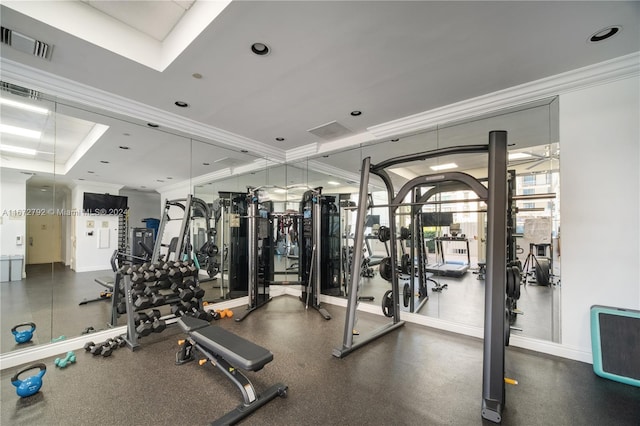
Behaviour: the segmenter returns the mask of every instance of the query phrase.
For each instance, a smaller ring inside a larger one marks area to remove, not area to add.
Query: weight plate
[[[537,258],[537,262],[535,270],[536,280],[538,285],[544,286],[548,286],[550,283],[550,262],[548,258],[541,257]]]
[[[515,293],[515,279],[513,273],[513,271],[511,267],[507,267],[506,274],[506,292],[507,296],[512,297]]]
[[[401,227],[400,232],[400,239],[404,240],[408,240],[411,236],[411,232],[410,232],[409,228],[405,227]]]
[[[392,273],[391,264],[391,259],[390,257],[386,257],[381,260],[381,261],[379,265],[379,271],[380,277],[381,277],[385,280],[390,282],[392,278],[391,273]]]
[[[411,270],[411,260],[410,255],[406,253],[402,255],[401,262],[401,271],[406,274],[410,274]]]
[[[513,298],[517,301],[520,297],[521,283],[521,269],[517,266],[513,266],[512,268],[514,276],[515,282],[515,290]]]
[[[409,284],[407,283],[405,283],[403,289],[403,303],[404,307],[408,307],[409,305],[410,300],[411,296],[411,288]]]
[[[388,227],[384,226],[380,226],[378,230],[378,238],[382,243],[386,242],[390,240],[390,230]]]
[[[392,290],[387,290],[383,296],[381,306],[382,304],[382,310],[383,314],[387,317],[393,317],[394,313],[393,298]]]

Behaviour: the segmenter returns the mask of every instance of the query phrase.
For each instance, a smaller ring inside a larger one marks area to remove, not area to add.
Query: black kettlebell
[[[23,398],[31,396],[38,392],[42,385],[42,378],[46,372],[46,365],[42,363],[34,364],[18,372],[11,378],[11,382],[17,389],[17,395]],[[39,373],[24,380],[19,380],[18,376],[26,371],[37,368],[41,369]]]
[[[28,342],[32,339],[34,331],[35,331],[36,327],[35,323],[26,323],[15,325],[11,330],[11,331],[15,338],[15,341],[20,344]],[[25,330],[17,331],[17,328],[25,326],[29,326],[31,328]]]

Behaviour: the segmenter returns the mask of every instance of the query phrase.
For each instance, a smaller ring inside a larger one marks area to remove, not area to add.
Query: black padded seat
[[[182,317],[177,320],[182,329],[189,333],[190,337],[198,344],[227,361],[235,367],[250,371],[257,371],[273,360],[273,353],[265,348],[255,344],[218,326],[212,326],[205,321],[190,317]]]

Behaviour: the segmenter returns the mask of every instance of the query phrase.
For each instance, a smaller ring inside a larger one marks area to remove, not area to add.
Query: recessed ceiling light
[[[211,164],[207,162],[205,162],[201,163],[205,166],[209,166]]]
[[[42,188],[40,189],[42,192],[46,192],[48,190],[46,188]]]
[[[182,108],[185,108],[189,106],[188,103],[187,103],[183,101],[177,101],[176,100],[175,105]]]
[[[0,98],[0,104],[9,106],[27,111],[36,113],[44,115],[48,115],[50,111],[45,108],[39,107],[32,105],[4,98]]]
[[[0,145],[0,151],[15,153],[19,154],[35,156],[37,152],[35,149],[31,149],[27,148],[19,147],[8,145]]]
[[[251,45],[251,51],[255,54],[261,56],[267,55],[270,51],[269,47],[265,44],[263,43],[257,42]]]
[[[35,139],[40,139],[41,135],[41,132],[37,131],[9,125],[4,124],[0,124],[0,132],[2,133],[25,137]]]
[[[282,194],[287,192],[286,189],[278,188],[277,188],[272,191],[275,193]]]
[[[152,123],[147,123],[148,126],[154,128],[158,128],[159,126],[158,124]]]
[[[120,149],[127,150],[131,148],[127,146],[119,146]]]
[[[341,184],[340,183],[335,181],[328,181],[328,184],[336,186]]]
[[[202,77],[203,76],[199,73],[194,73],[193,72],[192,77],[196,79],[201,79]]]
[[[612,26],[604,28],[591,35],[588,41],[594,43],[598,42],[603,41],[612,37],[621,31],[622,27],[615,25],[617,26]]]
[[[429,167],[433,170],[436,171],[451,169],[457,168],[458,167],[457,164],[453,163],[445,163],[447,164],[443,164]]]
[[[358,110],[355,110],[349,113],[351,114],[349,115],[354,116],[359,116],[363,113],[362,112]]]
[[[101,160],[100,162],[104,164],[109,164],[109,161]]]
[[[286,139],[282,137],[276,137],[275,140],[278,141],[283,141]]]

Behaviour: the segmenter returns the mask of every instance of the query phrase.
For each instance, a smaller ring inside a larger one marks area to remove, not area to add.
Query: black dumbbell
[[[152,316],[150,312],[148,317],[153,318],[152,327],[152,332],[156,333],[160,333],[166,329],[166,322],[163,320],[159,318],[161,318],[161,314],[159,310],[155,309],[152,312]]]
[[[135,310],[140,310],[148,308],[152,306],[150,298],[144,295],[143,291],[137,291],[132,294],[133,303]]]
[[[174,281],[170,286],[171,290],[175,292],[179,299],[185,302],[191,300],[194,296],[193,291],[185,287],[183,281],[182,280],[178,281]]]
[[[187,314],[194,317],[199,319],[206,320],[209,316],[207,312],[198,308],[197,305],[194,305],[190,303],[182,303],[183,308],[186,313]]]
[[[178,303],[171,306],[171,311],[176,317],[180,317],[185,315],[186,312],[185,311],[182,305],[183,304]]]
[[[184,277],[193,276],[197,276],[199,271],[198,270],[192,263],[188,262],[184,262],[180,267],[180,270],[183,276]]]
[[[193,297],[197,299],[201,299],[205,294],[205,290],[197,285],[194,278],[193,277],[189,277],[183,281],[183,288],[189,289],[193,293]],[[183,297],[180,298],[185,301],[187,301],[181,298]]]
[[[97,355],[101,354],[102,349],[103,345],[102,343],[98,344],[93,343],[95,342],[90,341],[90,342],[85,343],[84,347],[85,351],[90,352],[92,355],[97,356]]]

